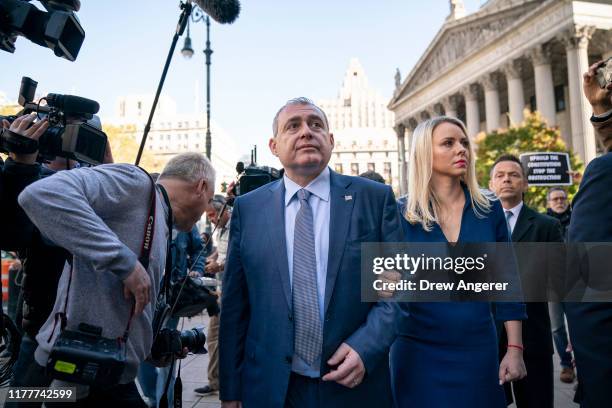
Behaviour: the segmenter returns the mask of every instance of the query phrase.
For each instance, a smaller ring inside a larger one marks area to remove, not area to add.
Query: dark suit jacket
[[[294,338],[291,292],[287,260],[284,218],[284,184],[281,179],[236,199],[232,216],[223,290],[220,323],[220,400],[241,400],[244,407],[283,407],[290,377]],[[366,368],[365,380],[353,390],[334,383],[321,383],[320,407],[391,406],[391,397],[388,358],[389,347],[395,336],[394,321],[396,309],[394,304],[385,302],[371,303],[361,302],[360,255],[362,242],[401,241],[401,223],[392,190],[388,186],[360,178],[341,175],[332,171],[330,177],[330,221],[329,258],[326,282],[321,375],[330,371],[326,363],[343,341],[358,352]]]
[[[532,355],[553,355],[553,349],[550,320],[547,302],[526,302],[528,320],[523,321],[523,340],[525,348],[524,354],[527,359]],[[520,212],[512,234],[512,241],[516,243],[534,243],[557,242],[562,243],[561,226],[558,220],[536,212],[524,204]],[[517,259],[523,282],[523,292],[528,300],[533,288],[528,286],[538,286],[538,291],[543,295],[542,290],[549,281],[549,272],[547,268],[553,254],[541,254],[548,249],[535,246],[522,245],[517,251]],[[539,272],[542,276],[532,276]],[[532,296],[536,297],[535,292]]]
[[[580,389],[582,393],[582,406],[586,408],[609,406],[612,396],[612,302],[600,303],[568,303],[566,307],[570,336],[575,354]],[[578,192],[573,200],[573,212],[568,235],[568,240],[571,244],[585,242],[612,242],[612,153],[608,153],[589,162]],[[599,132],[605,130],[608,134],[612,133],[612,115],[605,122],[594,124]]]

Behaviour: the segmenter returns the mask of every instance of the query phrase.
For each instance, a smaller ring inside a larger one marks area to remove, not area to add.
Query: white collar
[[[523,206],[523,201],[520,201],[519,204],[514,207],[510,209],[504,209],[504,212],[511,211],[514,217],[518,217]]]
[[[323,171],[304,188],[311,193],[315,195],[325,202],[329,201],[330,189],[330,172],[329,167],[325,167]],[[288,177],[285,172],[283,179],[285,186],[285,206],[287,206],[298,191],[303,188]]]

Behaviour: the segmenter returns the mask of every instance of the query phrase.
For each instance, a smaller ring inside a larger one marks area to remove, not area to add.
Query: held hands
[[[499,367],[499,384],[503,385],[504,383],[522,379],[528,374],[524,363],[522,350],[513,347],[508,349]]]
[[[600,115],[612,109],[612,84],[608,84],[607,88],[605,89],[600,88],[599,84],[596,77],[596,70],[602,65],[603,61],[600,61],[590,66],[588,71],[583,76],[583,87],[584,93],[587,99],[592,106],[594,115]]]
[[[5,120],[2,121],[2,127],[6,128],[15,133],[37,141],[48,128],[48,120],[45,118],[31,125],[37,115],[34,113],[28,115],[24,115],[17,118],[11,123]],[[36,152],[28,154],[19,154],[11,153],[11,157],[15,162],[25,164],[35,164],[38,154],[37,150]]]
[[[125,299],[129,299],[132,295],[135,299],[135,304],[134,315],[139,315],[150,301],[151,283],[148,273],[138,260],[134,268],[134,269],[123,282],[124,284],[124,295]]]
[[[361,383],[365,374],[365,367],[358,353],[345,343],[342,343],[333,355],[327,362],[332,367],[337,366],[337,368],[331,370],[329,373],[322,377],[322,381],[334,381],[348,388],[353,388]]]

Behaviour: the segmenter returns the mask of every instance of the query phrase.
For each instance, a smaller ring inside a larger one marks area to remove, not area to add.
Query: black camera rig
[[[75,13],[80,7],[80,0],[38,0],[47,11],[40,10],[26,0],[1,0],[0,5],[0,49],[11,53],[15,52],[15,43],[18,36],[23,36],[37,44],[52,49],[55,55],[72,61],[76,59],[84,39],[85,33]]]
[[[94,165],[102,164],[106,151],[107,137],[104,132],[86,121],[98,120],[93,115],[99,111],[99,104],[95,101],[85,98],[71,95],[49,94],[38,102],[34,102],[34,97],[38,82],[23,76],[21,84],[18,102],[24,109],[12,116],[0,116],[0,120],[5,119],[12,123],[17,117],[35,112],[39,119],[47,118],[49,124],[48,128],[38,141],[23,136],[6,129],[0,129],[0,151],[7,153],[27,154],[38,151],[40,160],[52,160],[58,156],[73,159],[83,163]],[[46,105],[42,105],[41,101],[46,101]]]

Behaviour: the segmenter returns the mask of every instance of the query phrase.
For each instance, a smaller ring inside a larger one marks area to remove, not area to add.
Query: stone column
[[[457,116],[457,110],[459,103],[459,99],[456,95],[452,95],[444,98],[441,103],[444,107],[446,117],[447,116],[456,118]]]
[[[522,76],[522,68],[520,62],[515,60],[504,66],[503,70],[506,76],[507,81],[509,110],[510,125],[517,125],[524,120],[523,113],[525,105]]]
[[[531,50],[531,57],[534,67],[536,99],[537,109],[550,126],[556,125],[556,118],[555,103],[553,79],[550,58],[550,48],[542,43]]]
[[[581,156],[586,163],[596,157],[596,142],[593,128],[590,122],[590,117],[592,113],[591,107],[583,92],[582,83],[582,75],[588,70],[589,66],[587,48],[590,39],[596,28],[592,26],[579,26],[577,25],[564,32],[561,38],[566,48],[567,56],[569,97],[569,102],[572,136],[572,149]]]
[[[489,73],[483,78],[482,82],[485,92],[485,102],[486,124],[486,131],[489,133],[500,128],[500,111],[498,78],[496,73]]]
[[[480,121],[478,101],[478,87],[476,84],[472,84],[463,89],[463,93],[465,98],[466,112],[466,124],[469,137],[473,139],[479,133],[480,129]]]
[[[398,150],[399,172],[399,183],[400,195],[405,195],[407,191],[406,190],[407,182],[406,178],[407,172],[406,152],[405,145],[405,127],[402,123],[395,125],[394,129],[397,135],[398,139]]]

